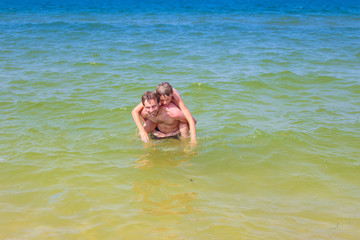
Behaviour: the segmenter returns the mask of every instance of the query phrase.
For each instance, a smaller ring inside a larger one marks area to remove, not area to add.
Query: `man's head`
[[[160,96],[160,101],[161,105],[168,106],[166,105],[170,104],[172,98],[173,90],[172,86],[167,82],[163,82],[159,84],[156,89],[157,94]]]
[[[151,117],[156,117],[159,111],[159,105],[160,99],[158,94],[154,91],[148,91],[144,93],[142,97],[142,104],[144,105],[144,109],[147,114]]]

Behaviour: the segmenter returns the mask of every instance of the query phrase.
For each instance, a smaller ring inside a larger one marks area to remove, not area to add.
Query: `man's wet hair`
[[[163,82],[159,84],[156,89],[157,94],[161,96],[165,95],[168,96],[173,93],[173,87],[167,82]]]
[[[142,103],[145,107],[145,101],[148,101],[152,99],[156,99],[158,104],[160,102],[160,98],[158,94],[154,91],[146,91],[142,96]]]

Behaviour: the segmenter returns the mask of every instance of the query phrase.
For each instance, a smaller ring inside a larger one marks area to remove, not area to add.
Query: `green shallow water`
[[[180,13],[132,14],[83,13],[77,15],[53,12],[46,13],[11,13],[1,17],[0,101],[0,239],[357,239],[360,235],[360,172],[359,71],[357,67],[359,60],[358,16],[299,15],[293,14],[244,15],[233,13]],[[130,114],[144,91],[153,89],[162,81],[168,81],[180,91],[185,102],[197,120],[198,146],[194,148],[183,142],[171,139],[142,144]]]

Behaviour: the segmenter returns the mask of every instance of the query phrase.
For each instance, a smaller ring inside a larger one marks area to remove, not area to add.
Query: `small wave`
[[[172,50],[163,50],[161,51],[160,52],[162,57],[167,57],[178,56],[182,55],[182,53],[178,51]]]
[[[110,24],[100,23],[86,23],[82,24],[77,24],[76,27],[80,29],[87,30],[107,30],[114,29],[114,26]]]
[[[42,23],[28,23],[24,25],[27,29],[32,28],[36,28],[36,29],[40,27],[40,28],[44,28],[55,29],[59,29],[59,28],[71,26],[71,24],[69,23],[64,22],[60,21],[54,21],[56,22]]]
[[[294,73],[290,71],[284,71],[282,72],[276,73],[262,74],[261,77],[266,77],[271,78],[277,81],[281,81],[288,82],[290,81],[294,83],[303,83],[302,78],[303,80],[303,77]]]
[[[53,204],[61,201],[66,198],[67,193],[68,195],[69,190],[67,187],[64,191],[60,192],[57,193],[49,197],[48,204]]]
[[[243,143],[250,143],[255,141],[261,138],[266,137],[264,138],[271,136],[264,131],[259,129],[256,129],[252,134],[240,137],[236,140],[238,140]]]
[[[94,66],[98,67],[102,66],[106,66],[107,64],[95,62],[96,61],[91,61],[93,62],[77,62],[72,65],[77,66]]]
[[[315,111],[318,113],[323,113],[333,116],[341,116],[341,114],[339,114],[329,109],[323,108],[319,108]]]
[[[273,24],[281,26],[285,26],[300,25],[304,25],[304,21],[300,21],[300,19],[296,17],[281,17],[281,18],[268,21],[267,20],[267,24]]]
[[[45,114],[48,111],[52,112],[56,112],[58,113],[65,110],[65,109],[69,111],[69,110],[74,108],[75,107],[73,103],[74,102],[66,102],[58,100],[48,100],[45,100],[41,101],[18,101],[17,104],[17,108],[19,112],[20,113],[24,113],[31,112],[33,113],[38,111],[41,112],[41,115]],[[50,114],[47,116],[51,117],[52,116],[53,117],[57,115],[55,115]]]
[[[188,55],[184,57],[185,60],[192,61],[196,61],[205,60],[205,57],[201,55]]]
[[[257,142],[258,143],[262,142],[263,143],[267,142],[267,143],[271,144],[278,141],[281,142],[301,142],[302,139],[304,139],[308,138],[308,135],[302,132],[297,131],[293,130],[286,130],[278,131],[270,133],[262,130],[260,129],[256,129],[253,133],[240,137],[237,138],[237,141],[239,141],[242,143],[253,143]]]
[[[58,61],[54,61],[53,64],[56,65],[63,65],[71,63],[70,62],[66,60],[62,60]]]
[[[90,62],[90,65],[97,66],[105,66],[106,64],[96,62],[92,61],[94,62]]]
[[[34,82],[33,84],[34,88],[35,86],[38,87],[54,87],[59,86],[59,83],[55,82],[45,81],[37,81],[39,82]]]
[[[106,77],[109,75],[106,73],[98,72],[94,72],[96,73],[86,74],[82,75],[83,78],[88,79],[96,79],[104,77]]]
[[[40,23],[29,23],[22,25],[27,29],[39,29],[42,31],[53,32],[57,32],[62,29],[68,29],[83,30],[110,30],[114,28],[114,26],[110,24],[102,23],[94,23],[90,22],[86,23],[72,23],[60,21],[54,21],[56,22]]]
[[[323,61],[319,60],[315,60],[309,61],[311,64],[316,65],[335,66],[340,65],[340,66],[342,65],[346,65],[350,63],[353,63],[353,61],[348,59],[329,59],[331,60]]]
[[[254,80],[245,80],[241,82],[241,86],[242,85],[246,87],[250,87],[249,88],[258,90],[262,89],[266,89],[270,90],[274,88],[268,83],[264,80],[256,79],[252,79]]]
[[[139,44],[138,47],[141,48],[145,48],[145,49],[154,47],[158,46],[156,44],[146,43],[142,44]]]
[[[187,89],[191,90],[192,89],[207,90],[216,91],[217,89],[210,84],[209,83],[201,82],[194,82],[190,84]]]
[[[342,79],[331,76],[327,76],[312,74],[310,74],[302,76],[289,71],[283,71],[285,72],[275,73],[269,73],[260,75],[260,78],[266,79],[270,82],[271,81],[278,87],[285,88],[289,90],[301,90],[308,89],[309,87],[313,88],[313,84],[333,83],[337,81],[342,81]]]
[[[16,85],[30,84],[31,82],[27,80],[19,79],[17,80],[13,80],[8,83]]]
[[[0,53],[3,54],[10,54],[14,52],[10,50],[9,50],[0,50]],[[0,61],[5,61],[1,59]]]
[[[338,86],[339,90],[340,89],[346,90],[354,94],[360,95],[360,85],[356,83],[351,84]]]
[[[318,83],[322,84],[327,83],[332,83],[337,81],[341,81],[341,79],[332,76],[328,76],[318,75],[311,74],[304,77],[306,77],[306,81],[305,79],[304,83]]]
[[[7,70],[17,70],[15,71],[25,70],[25,68],[21,67],[9,66],[5,66],[4,69]]]
[[[31,50],[26,52],[25,52],[24,56],[28,58],[32,58],[37,56],[42,55],[49,52],[45,51],[46,50]]]

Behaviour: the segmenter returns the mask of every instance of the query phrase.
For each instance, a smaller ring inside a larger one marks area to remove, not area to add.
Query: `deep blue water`
[[[213,13],[240,13],[245,14],[264,13],[309,14],[327,14],[331,15],[344,14],[359,14],[360,9],[360,5],[359,1],[353,0],[334,0],[330,1],[322,0],[307,1],[297,0],[292,1],[276,0],[269,1],[255,0],[233,0],[227,1],[213,0],[191,1],[162,0],[152,1],[127,0],[123,1],[107,0],[103,1],[89,0],[72,1],[68,0],[59,1],[31,0],[15,1],[5,0],[0,4],[0,8],[3,13],[24,12],[44,12],[51,11],[84,13],[88,12],[107,13],[132,12],[145,12],[149,13],[164,12],[174,12]]]

